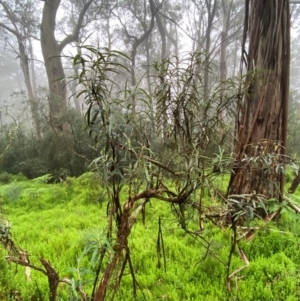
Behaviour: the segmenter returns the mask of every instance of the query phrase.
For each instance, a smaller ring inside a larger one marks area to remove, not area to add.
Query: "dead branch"
[[[300,212],[300,208],[294,204],[290,202],[287,202],[287,205],[299,214]]]
[[[229,275],[227,280],[231,280],[229,279],[231,278],[241,271],[249,266],[249,263],[247,266],[247,264],[237,269],[231,274]]]
[[[12,262],[22,266],[31,268],[42,273],[47,276],[47,272],[41,268],[32,264],[27,261],[13,257],[14,256],[6,256],[5,258],[8,262]]]
[[[43,258],[40,258],[40,261],[44,267],[45,267],[48,279],[49,289],[50,290],[49,295],[49,301],[56,301],[57,293],[57,289],[59,282],[59,276],[55,269],[51,266],[51,264]]]

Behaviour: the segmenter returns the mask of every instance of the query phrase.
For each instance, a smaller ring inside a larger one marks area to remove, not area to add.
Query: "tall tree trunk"
[[[29,40],[29,46],[30,60],[30,64],[31,78],[32,86],[34,97],[36,97],[37,88],[36,81],[35,65],[34,56],[32,41],[31,37]]]
[[[152,129],[153,133],[156,133],[155,111],[156,105],[154,105],[154,98],[151,97],[152,93],[151,81],[150,78],[151,78],[150,69],[151,63],[152,63],[150,54],[151,36],[149,36],[146,40],[146,50],[147,66],[147,78],[148,90],[150,97],[150,104],[149,102],[150,110],[150,114],[152,121]]]
[[[156,13],[155,17],[156,21],[159,31],[161,38],[162,47],[161,50],[161,59],[165,59],[166,57],[166,35],[165,28],[162,21],[159,13]],[[153,1],[153,3],[156,11],[157,10],[158,10],[154,3]]]
[[[133,36],[129,34],[125,27],[125,32],[127,36],[129,39],[133,39],[133,43],[131,55],[131,62],[132,60],[131,69],[131,83],[133,87],[137,84],[135,71],[137,50],[140,44],[144,42],[150,35],[153,29],[155,24],[154,23],[155,14],[157,13],[155,5],[153,1],[154,0],[149,0],[149,2],[151,13],[151,19],[150,24],[148,29],[147,29],[145,24],[142,24],[144,28],[144,33],[139,37]],[[136,109],[136,101],[135,97],[133,97],[132,104],[132,114],[135,115]]]
[[[25,47],[21,36],[17,36],[19,49],[20,61],[25,81],[31,112],[33,123],[33,128],[35,132],[37,138],[40,139],[41,135],[40,126],[40,121],[39,117],[38,104],[36,100],[32,86],[32,85],[29,68],[29,62],[28,57],[26,53]]]
[[[221,39],[220,66],[220,80],[222,83],[222,88],[220,92],[220,93],[221,102],[225,93],[226,87],[225,81],[227,76],[227,63],[226,59],[228,40],[227,42],[230,22],[230,14],[232,2],[232,0],[231,0],[229,4],[229,0],[222,0],[223,15],[222,30],[221,35]],[[222,120],[224,119],[224,112],[222,111],[219,115],[219,119]]]
[[[247,0],[243,48],[244,48],[249,26],[249,51],[246,59],[248,74],[244,94],[244,98],[239,105],[240,116],[237,127],[237,136],[235,148],[236,159],[228,188],[228,194],[238,194],[253,193],[262,194],[269,198],[282,199],[284,179],[283,173],[278,169],[284,161],[284,156],[286,152],[287,119],[289,84],[290,44],[290,17],[288,0],[270,0],[266,1],[258,0]],[[250,7],[250,19],[248,13]]]
[[[222,28],[221,37],[221,43],[220,64],[220,80],[222,81],[226,80],[227,72],[227,66],[226,59],[228,40],[227,42],[229,28],[230,22],[230,13],[232,2],[228,3],[230,1],[226,0],[222,0],[223,16]]]
[[[40,125],[38,107],[34,93],[34,89],[33,89],[30,75],[29,60],[26,52],[26,48],[24,44],[24,40],[26,40],[26,37],[22,35],[17,26],[16,22],[18,18],[12,10],[9,7],[6,2],[0,1],[1,6],[3,10],[7,13],[8,18],[12,24],[10,28],[10,26],[0,22],[0,27],[14,35],[16,37],[18,45],[20,62],[23,74],[28,95],[29,102],[33,123],[33,128],[38,139],[40,138]],[[22,85],[21,85],[18,76],[18,83],[21,90]],[[29,42],[31,46],[30,40],[29,38]]]
[[[239,43],[238,38],[236,38],[234,49],[233,63],[232,74],[233,76],[237,76],[238,62],[238,53],[239,45],[238,47]]]
[[[60,119],[61,115],[65,112],[67,105],[67,97],[66,88],[64,82],[62,81],[65,77],[65,75],[60,56],[61,54],[61,50],[55,36],[55,24],[57,11],[60,4],[61,0],[53,0],[51,1],[45,1],[42,17],[41,30],[41,44],[45,67],[47,75],[49,88],[49,98],[50,116],[51,122],[54,122],[56,127],[57,126],[63,127],[63,123]]]
[[[205,38],[205,53],[207,57],[206,60],[205,64],[204,77],[204,93],[203,91],[204,96],[203,96],[205,101],[206,101],[208,97],[209,87],[209,83],[210,63],[210,56],[211,36],[213,20],[214,20],[216,14],[218,2],[218,0],[214,0],[213,4],[211,4],[211,1],[206,1],[206,5],[208,10],[208,18],[206,31]]]
[[[86,2],[80,12],[76,25],[73,29],[72,34],[68,35],[59,43],[57,41],[55,36],[56,16],[61,0],[52,0],[50,1],[45,1],[42,17],[41,28],[41,44],[48,81],[49,87],[49,96],[50,118],[56,127],[60,127],[64,132],[67,128],[67,124],[62,117],[67,107],[67,95],[66,86],[63,80],[65,75],[60,55],[65,46],[72,42],[78,41],[79,34],[81,29],[84,17],[93,0]]]
[[[112,47],[112,37],[110,31],[111,27],[110,22],[110,18],[111,14],[110,13],[106,20],[106,28],[108,40],[107,43],[107,47],[110,51]]]
[[[168,30],[167,26],[165,22],[164,26],[166,37],[166,55],[169,55],[171,52],[175,57],[179,58],[179,51],[178,40],[177,28],[176,24],[173,29],[173,23],[171,23]],[[171,51],[171,46],[173,45],[174,47],[174,51]]]
[[[70,82],[69,87],[71,94],[71,96],[74,102],[75,108],[77,113],[80,115],[82,114],[82,112],[78,97],[77,96],[77,89],[78,81],[74,79],[73,79],[71,83]],[[74,69],[76,69],[76,66],[74,66]]]
[[[70,82],[69,87],[71,92],[71,96],[74,102],[75,108],[77,113],[81,115],[82,113],[81,107],[80,104],[79,99],[77,96],[77,90],[78,80],[76,79],[74,79]],[[80,39],[79,37],[77,44],[77,54],[79,55],[81,54],[80,43]],[[75,74],[79,74],[79,67],[76,63],[76,65],[73,65],[74,72]]]

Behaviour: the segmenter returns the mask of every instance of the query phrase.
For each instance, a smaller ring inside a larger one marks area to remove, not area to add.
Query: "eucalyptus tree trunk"
[[[205,53],[207,57],[206,60],[205,64],[204,77],[204,100],[206,101],[208,97],[209,87],[209,81],[210,65],[210,61],[209,54],[210,56],[211,39],[211,35],[213,27],[212,27],[214,19],[216,15],[218,3],[219,2],[218,0],[214,0],[213,4],[212,5],[211,1],[206,1],[207,10],[208,16],[206,32],[205,37]]]
[[[67,98],[66,87],[63,81],[65,75],[60,55],[61,55],[61,50],[55,36],[56,16],[61,0],[53,0],[51,1],[45,1],[42,17],[41,30],[41,44],[45,67],[47,75],[49,88],[49,98],[50,118],[51,122],[54,122],[57,127],[63,128],[63,122],[58,121],[59,117],[64,113],[67,107]]]
[[[67,96],[66,85],[63,81],[65,75],[61,58],[61,52],[69,43],[78,41],[79,34],[81,29],[84,17],[93,0],[90,0],[86,2],[80,12],[76,25],[74,26],[72,34],[67,35],[59,44],[55,37],[56,17],[61,0],[52,0],[50,1],[45,1],[42,17],[41,28],[41,44],[45,67],[48,79],[49,93],[50,119],[54,126],[58,127],[64,131],[67,129],[67,125],[62,117],[67,107]]]
[[[31,75],[32,87],[35,98],[36,96],[37,89],[36,78],[35,65],[34,54],[32,42],[32,40],[30,37],[29,41],[29,45],[30,63],[30,67]]]
[[[286,151],[288,98],[289,90],[290,39],[290,17],[288,0],[270,0],[266,1],[258,0],[246,0],[246,12],[243,47],[246,43],[246,37],[249,32],[249,46],[248,55],[243,59],[246,64],[248,73],[243,93],[244,97],[238,105],[239,113],[235,151],[236,158],[228,189],[228,194],[262,194],[268,198],[275,198],[281,200],[283,192],[284,177],[281,169]],[[242,53],[246,53],[245,48]]]
[[[221,102],[225,93],[226,87],[225,81],[227,76],[227,62],[226,58],[227,52],[228,39],[228,35],[230,24],[230,18],[231,12],[232,0],[222,0],[223,17],[222,28],[221,37],[220,64],[220,80],[222,83],[222,88],[220,94]],[[219,115],[219,119],[222,120],[224,119],[224,112],[222,111]]]
[[[32,43],[32,39],[30,37],[29,42],[30,63],[31,78],[30,76],[29,81],[30,83],[30,77],[31,79],[32,99],[30,102],[31,110],[31,112],[33,116],[33,127],[35,131],[37,139],[41,139],[41,121],[40,116],[39,105],[36,93],[37,93],[36,74],[35,70],[34,55]]]
[[[33,123],[33,128],[37,139],[40,139],[41,135],[41,129],[39,115],[38,104],[35,97],[31,79],[30,75],[29,62],[23,42],[22,38],[19,35],[18,37],[19,53],[20,57],[20,61],[25,81],[31,112]]]
[[[227,76],[227,65],[226,58],[228,41],[228,36],[230,21],[230,16],[232,1],[224,0],[222,0],[223,18],[222,26],[221,39],[220,61],[220,79],[221,81],[225,81]]]
[[[19,56],[20,62],[28,96],[29,104],[31,112],[33,124],[33,129],[37,138],[39,139],[41,134],[40,127],[40,122],[38,108],[38,104],[34,95],[35,91],[32,83],[32,79],[30,75],[29,60],[24,42],[28,37],[24,36],[18,26],[19,17],[16,11],[12,11],[7,2],[0,0],[0,5],[4,13],[11,23],[11,25],[4,23],[0,22],[0,27],[5,30],[12,34],[16,37],[18,45]],[[29,43],[31,48],[31,42],[29,38]],[[23,86],[19,84],[20,88]]]
[[[155,5],[153,1],[154,0],[149,0],[149,4],[151,13],[151,17],[150,24],[147,26],[145,22],[140,22],[142,26],[144,31],[142,35],[139,37],[129,34],[126,27],[124,27],[125,33],[128,39],[132,40],[133,42],[131,54],[131,82],[132,86],[136,86],[137,82],[135,70],[136,68],[136,62],[137,50],[140,45],[148,38],[153,30],[155,24],[154,20],[155,18],[155,14],[157,13]],[[136,112],[136,100],[134,96],[131,103],[132,109],[132,115],[134,116]],[[145,7],[147,1],[145,0],[144,1],[144,5]]]
[[[146,40],[150,35],[154,27],[154,20],[156,12],[156,8],[154,4],[153,0],[149,0],[150,7],[151,11],[151,19],[150,24],[148,30],[145,25],[143,25],[144,29],[144,33],[139,37],[135,37],[127,34],[129,38],[134,40],[131,55],[132,64],[131,68],[132,78],[132,85],[135,86],[136,84],[136,77],[135,73],[136,61],[137,50],[138,46]],[[135,112],[135,108],[136,104],[134,102],[132,105],[133,108],[133,112]]]
[[[167,53],[172,53],[171,49],[171,45],[175,46],[174,47],[174,53],[175,57],[179,58],[179,52],[178,37],[177,26],[172,27],[174,26],[171,24],[170,23],[170,27],[169,32],[166,28],[165,32],[167,37],[166,52]]]
[[[77,97],[77,90],[78,80],[73,80],[69,85],[70,90],[71,92],[71,96],[74,102],[75,108],[77,113],[80,115],[82,114],[81,105],[80,107],[79,99]],[[72,67],[76,70],[77,69],[76,66]]]
[[[146,53],[147,65],[149,66],[147,69],[147,82],[149,95],[151,96],[152,94],[151,78],[150,67],[152,63],[150,52],[150,46],[152,42],[151,41],[151,36],[150,36],[146,39],[145,44],[146,42]],[[156,133],[155,115],[155,111],[154,98],[150,97],[150,101],[149,106],[151,119],[153,120],[152,125],[152,129],[153,133]]]
[[[167,54],[166,53],[166,33],[164,25],[161,19],[161,17],[159,13],[156,13],[155,16],[157,26],[160,34],[161,40],[161,59],[165,59]],[[153,1],[152,1],[154,5],[155,10],[158,11],[158,9],[154,3]]]
[[[77,96],[77,91],[78,79],[73,79],[69,84],[70,89],[71,93],[71,96],[74,102],[75,108],[77,113],[80,115],[82,114],[82,109],[79,100]],[[79,38],[77,43],[77,54],[79,55],[81,54],[80,45],[80,38]],[[78,64],[74,65],[73,66],[74,72],[75,74],[79,74],[79,68]]]

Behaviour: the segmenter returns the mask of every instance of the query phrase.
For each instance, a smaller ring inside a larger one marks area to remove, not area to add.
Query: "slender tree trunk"
[[[131,78],[132,86],[136,86],[136,73],[135,75],[136,58],[137,50],[140,44],[144,42],[150,35],[154,27],[154,21],[155,15],[157,12],[153,0],[149,0],[149,3],[151,11],[151,19],[150,24],[148,30],[145,25],[144,27],[144,32],[140,37],[136,37],[129,35],[127,31],[126,31],[128,38],[132,39],[134,40],[132,48],[131,57],[132,64],[131,65]],[[132,104],[132,114],[135,115],[136,109],[136,101],[135,97],[133,97]]]
[[[229,194],[259,193],[264,195],[268,198],[274,198],[281,199],[283,192],[284,177],[279,167],[283,164],[286,151],[287,119],[289,84],[290,42],[290,17],[288,0],[270,0],[266,1],[258,0],[247,0],[243,47],[245,46],[247,31],[249,26],[249,47],[247,63],[248,76],[245,89],[244,98],[239,105],[240,117],[238,121],[235,150],[236,158],[228,189]],[[250,18],[246,15],[250,6]]]
[[[73,79],[69,86],[71,92],[71,96],[74,102],[75,108],[78,114],[82,115],[82,112],[79,100],[77,96],[77,89],[78,81],[77,79]],[[80,54],[81,51],[79,45],[80,47],[80,39],[79,37],[77,44],[77,54]],[[79,69],[78,65],[74,65],[73,67],[74,71],[75,74],[79,74]]]
[[[35,99],[36,97],[37,88],[36,81],[35,66],[34,59],[34,55],[32,43],[32,39],[30,37],[29,41],[29,45],[30,61],[30,63],[31,79],[33,92]]]
[[[295,192],[298,187],[300,183],[300,174],[298,171],[298,174],[297,174],[292,182],[292,183],[289,189],[288,190],[289,193],[292,194]]]
[[[38,110],[38,106],[36,102],[35,96],[34,94],[35,90],[32,86],[32,83],[30,75],[29,60],[26,52],[26,48],[24,44],[26,37],[21,34],[15,22],[18,19],[14,13],[10,9],[4,1],[0,1],[2,7],[7,14],[12,24],[11,27],[3,23],[0,23],[0,27],[5,30],[9,32],[15,36],[17,40],[19,52],[20,62],[23,74],[28,95],[29,102],[33,123],[33,128],[38,139],[40,138],[40,126]],[[18,75],[18,83],[21,90],[22,87]],[[29,38],[30,48],[31,52],[32,47]]]
[[[162,47],[161,50],[161,59],[165,59],[166,57],[166,35],[165,28],[163,24],[159,13],[156,13],[155,17],[156,21],[159,31],[161,38]],[[157,8],[154,3],[155,10],[157,10]]]
[[[111,50],[112,44],[112,39],[110,31],[111,26],[110,25],[110,13],[109,16],[106,20],[106,28],[108,39],[107,43],[107,47],[110,51]]]
[[[20,60],[23,73],[25,81],[31,112],[33,123],[33,128],[35,132],[37,138],[40,139],[41,135],[40,128],[39,113],[38,108],[38,104],[36,100],[32,86],[32,85],[29,68],[29,62],[23,42],[21,36],[18,36],[18,41]]]
[[[239,49],[238,44],[239,44],[238,42],[238,38],[236,38],[234,50],[233,66],[233,68],[232,75],[235,76],[237,75],[238,57],[238,47]]]
[[[155,116],[156,106],[154,102],[154,98],[151,97],[152,95],[152,91],[151,82],[150,77],[151,79],[150,69],[151,63],[152,63],[150,54],[151,36],[147,38],[145,42],[146,42],[146,50],[147,66],[148,64],[147,71],[147,77],[148,91],[149,93],[151,102],[150,103],[150,114],[152,121],[152,128],[153,134],[156,133],[156,127]]]
[[[81,115],[82,114],[81,109],[80,102],[79,104],[79,99],[77,97],[77,88],[76,90],[77,84],[77,80],[73,80],[69,85],[69,88],[71,92],[71,96],[74,102],[75,108],[77,113]]]
[[[167,37],[168,44],[167,42],[167,50],[168,54],[170,51],[171,45],[172,43],[175,49],[175,55],[178,59],[179,55],[178,37],[177,31],[177,27],[175,26],[174,32],[171,24],[170,32],[169,33],[167,29],[165,32]],[[172,36],[175,35],[175,38]]]
[[[223,16],[222,28],[221,37],[221,42],[220,63],[220,80],[222,83],[222,87],[220,95],[221,100],[221,102],[225,93],[226,87],[225,81],[227,76],[227,59],[226,61],[227,49],[228,41],[227,41],[230,22],[230,11],[232,2],[231,0],[228,4],[228,0],[222,0]],[[219,119],[222,120],[224,119],[224,112],[222,111],[219,115]]]
[[[222,0],[223,14],[223,20],[221,36],[221,43],[220,64],[220,80],[222,81],[226,80],[227,72],[227,64],[226,60],[227,48],[228,43],[227,41],[229,28],[230,22],[230,10],[232,1],[231,0],[229,4],[227,0]]]
[[[213,4],[212,5],[210,1],[206,1],[208,12],[208,18],[205,39],[206,37],[205,48],[205,53],[207,57],[206,58],[204,74],[204,100],[206,101],[208,97],[209,87],[209,83],[210,63],[210,59],[209,55],[210,55],[211,34],[213,21],[215,17],[218,3],[218,0],[214,0]]]

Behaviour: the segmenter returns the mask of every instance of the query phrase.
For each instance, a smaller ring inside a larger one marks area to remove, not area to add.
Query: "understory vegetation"
[[[54,127],[44,122],[41,132],[42,137],[38,138],[28,131],[22,123],[11,124],[2,127],[0,133],[0,173],[6,172],[10,174],[16,174],[21,173],[30,179],[42,176],[50,173],[54,176],[52,180],[55,181],[64,176],[79,176],[87,170],[87,162],[95,157],[95,150],[91,147],[85,147],[91,143],[91,139],[84,131],[84,122],[82,116],[78,115],[71,107],[63,116],[67,119],[69,126],[69,131],[65,133]]]
[[[46,1],[37,10],[34,4],[23,5],[5,0],[0,2],[4,10],[1,24],[6,42],[12,34],[18,43],[9,47],[18,55],[27,90],[13,91],[8,101],[0,99],[0,274],[0,301],[103,301],[126,300],[149,301],[170,300],[195,301],[300,300],[299,270],[300,195],[297,191],[300,181],[297,134],[299,130],[299,79],[290,81],[290,37],[291,21],[300,11],[290,13],[290,1],[217,1],[158,1],[152,0],[136,1],[66,1],[56,0]],[[27,37],[39,33],[47,78],[36,80],[35,54]],[[41,15],[41,22],[34,22],[34,31],[19,21],[19,9],[29,15]],[[57,16],[60,7],[70,17],[71,27]],[[13,74],[22,90],[21,77]]]
[[[256,230],[239,242],[240,250],[235,251],[232,261],[232,270],[235,274],[226,285],[226,267],[233,231],[227,227],[217,227],[211,222],[206,222],[199,238],[193,237],[193,233],[183,231],[174,208],[169,204],[152,199],[148,207],[145,220],[139,218],[129,238],[131,257],[137,283],[136,292],[138,300],[267,300],[299,300],[300,295],[299,282],[300,259],[298,255],[299,245],[300,221],[299,216],[284,209],[279,220],[271,223],[258,220],[248,227]],[[99,179],[92,173],[87,173],[76,179],[72,177],[59,184],[46,184],[49,177],[45,176],[32,180],[27,180],[21,176],[11,176],[2,173],[0,180],[7,183],[0,186],[1,210],[1,231],[8,224],[16,248],[29,252],[30,263],[39,267],[39,258],[42,257],[49,261],[65,282],[60,282],[58,290],[58,300],[79,300],[78,288],[87,295],[91,295],[99,254],[98,250],[105,245],[108,250],[107,256],[104,260],[108,261],[114,252],[106,238],[107,224],[107,200]],[[8,251],[1,248],[1,274],[0,278],[1,300],[46,300],[48,293],[47,276],[33,269],[26,275],[26,268],[5,260],[5,255],[13,253],[12,249]],[[132,278],[126,270],[115,300],[133,300]],[[219,201],[207,190],[204,197],[204,206],[214,215],[222,215]],[[197,212],[188,211],[190,228],[197,227]],[[228,177],[216,178],[221,192],[227,186]],[[247,233],[247,226],[238,231],[240,236]],[[297,203],[300,198],[296,193],[292,199]],[[245,255],[250,264],[244,262],[241,252]],[[3,230],[1,236],[2,242],[6,239]]]
[[[294,212],[300,213],[297,195],[284,195],[282,190],[277,198],[265,192],[279,193],[278,179],[285,179],[290,182],[297,167],[294,159],[285,155],[278,143],[268,139],[246,146],[251,152],[238,161],[233,150],[235,135],[236,105],[250,82],[261,79],[262,73],[253,71],[240,78],[230,78],[220,82],[211,73],[212,89],[209,94],[203,84],[207,68],[205,54],[198,52],[188,54],[181,59],[174,57],[152,64],[150,79],[152,94],[143,88],[142,81],[135,86],[128,86],[129,58],[121,52],[82,46],[79,53],[71,59],[80,72],[67,80],[77,80],[80,90],[76,96],[83,96],[87,107],[84,122],[70,112],[62,120],[68,117],[68,130],[59,132],[52,125],[52,132],[45,131],[36,144],[26,138],[20,127],[11,128],[2,138],[6,144],[0,151],[0,162],[5,172],[0,174],[1,223],[0,227],[1,251],[0,264],[3,272],[0,277],[1,298],[5,300],[93,301],[116,300],[276,300],[299,300],[298,277],[300,260],[297,255],[299,243],[299,217]],[[250,190],[236,193],[229,190],[233,176],[245,172],[260,187],[267,190]],[[296,185],[286,189],[292,192],[296,189]]]

